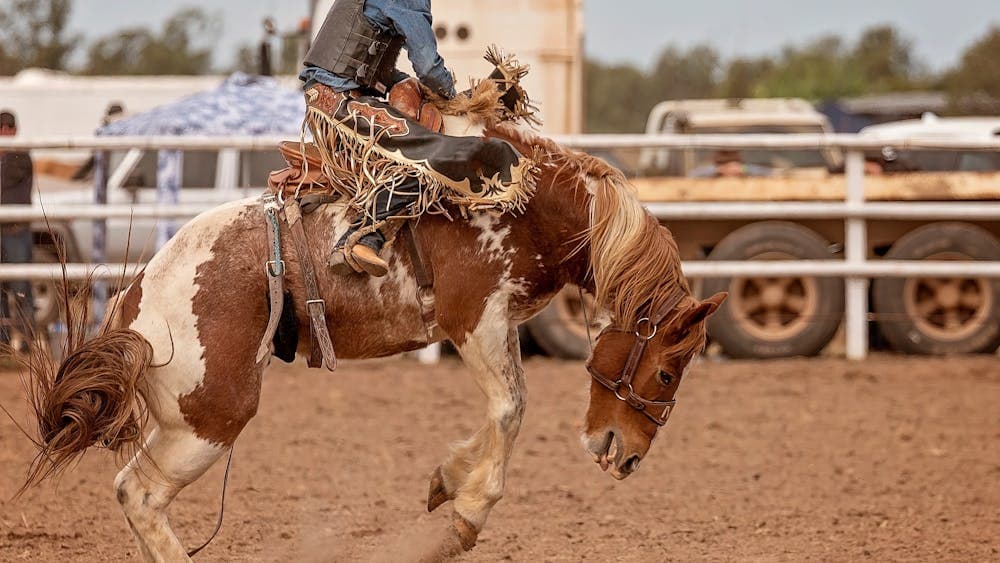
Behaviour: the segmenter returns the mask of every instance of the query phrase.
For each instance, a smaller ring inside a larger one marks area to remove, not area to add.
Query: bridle
[[[649,341],[655,337],[661,325],[681,301],[685,294],[677,289],[654,313],[637,321],[633,330],[636,340],[617,379],[613,379],[603,374],[592,365],[593,358],[587,362],[586,368],[595,381],[613,392],[616,398],[637,410],[659,426],[665,426],[676,403],[674,399],[664,401],[647,399],[636,394],[632,383]],[[624,330],[607,326],[598,336],[598,340],[607,332],[629,332]]]

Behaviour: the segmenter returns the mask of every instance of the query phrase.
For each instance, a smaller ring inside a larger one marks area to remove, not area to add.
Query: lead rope
[[[586,330],[588,339],[588,343],[590,347],[591,354],[593,354],[593,342],[590,325],[589,319],[583,293],[582,287],[578,286],[578,292],[582,310],[585,321]]]
[[[209,538],[201,546],[189,551],[187,555],[192,558],[209,545],[215,538],[222,527],[224,514],[226,493],[233,453],[235,446],[230,449],[229,456],[227,462],[223,485],[219,517],[215,529]]]

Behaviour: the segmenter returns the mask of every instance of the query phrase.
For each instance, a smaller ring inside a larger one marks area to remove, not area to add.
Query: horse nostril
[[[632,473],[638,470],[640,463],[641,459],[638,454],[634,454],[628,458],[622,466],[622,470],[628,473]]]

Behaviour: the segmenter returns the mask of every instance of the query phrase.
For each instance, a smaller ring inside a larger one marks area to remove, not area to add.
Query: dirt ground
[[[529,359],[529,408],[509,474],[507,494],[497,506],[475,550],[461,561],[855,560],[998,560],[1000,555],[1000,362],[997,358],[929,360],[881,357],[859,364],[836,360],[757,362],[704,361],[682,385],[677,411],[637,474],[620,484],[601,472],[583,451],[578,438],[589,382],[581,364]],[[217,540],[197,559],[203,561],[353,560],[406,551],[408,529],[446,522],[449,508],[426,516],[424,506],[428,475],[445,456],[448,443],[472,434],[484,412],[479,394],[461,364],[451,359],[434,368],[395,360],[349,364],[334,375],[282,366],[267,374],[259,413],[236,444],[225,523]],[[0,561],[121,561],[137,555],[112,493],[113,457],[97,450],[58,482],[46,484],[11,502],[33,450],[6,418],[0,426]],[[177,499],[170,510],[176,532],[188,546],[201,543],[215,526],[223,468],[221,463]],[[1,374],[0,400],[24,418],[19,381],[14,374]]]

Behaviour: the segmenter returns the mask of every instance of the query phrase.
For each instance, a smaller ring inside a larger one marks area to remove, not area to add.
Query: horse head
[[[602,163],[592,162],[589,183],[589,269],[596,302],[609,313],[612,324],[600,334],[587,367],[593,379],[583,441],[594,460],[618,479],[623,479],[635,471],[646,454],[659,427],[665,424],[674,405],[674,396],[682,378],[706,343],[705,321],[724,301],[726,294],[717,294],[703,301],[693,297],[681,269],[680,253],[671,233],[645,210],[621,173]]]
[[[653,310],[649,310],[630,327],[610,325],[599,336],[587,368],[592,376],[590,402],[586,417],[583,439],[584,446],[604,471],[611,469],[611,475],[620,481],[635,472],[661,426],[665,425],[675,404],[675,395],[681,381],[690,370],[695,358],[704,347],[706,339],[705,321],[724,301],[726,294],[719,293],[701,302],[686,295],[677,290]]]

